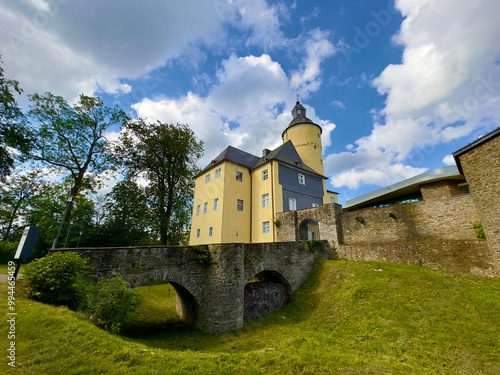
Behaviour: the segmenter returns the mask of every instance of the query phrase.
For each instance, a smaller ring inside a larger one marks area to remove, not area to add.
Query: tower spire
[[[298,117],[306,117],[306,108],[301,105],[299,100],[300,96],[300,94],[297,94],[297,100],[296,104],[291,112],[294,119]]]

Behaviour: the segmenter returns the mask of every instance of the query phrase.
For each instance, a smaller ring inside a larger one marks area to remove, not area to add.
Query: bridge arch
[[[177,246],[173,247],[155,246],[104,248],[87,248],[53,249],[49,253],[64,251],[75,252],[88,260],[96,277],[110,278],[116,275],[123,277],[134,287],[142,284],[161,280],[171,283],[179,299],[178,312],[185,321],[206,332],[220,333],[242,328],[244,320],[244,290],[249,281],[270,282],[276,284],[290,296],[302,283],[310,272],[316,260],[332,253],[324,253],[304,251],[304,243],[297,241],[287,242],[255,244],[228,244],[207,246],[213,258],[211,265],[200,264],[197,251],[187,246]],[[303,219],[311,215],[304,215]]]
[[[170,282],[176,293],[176,311],[180,318],[187,324],[191,326],[199,326],[202,296],[202,290],[197,284],[183,273],[169,270],[155,270],[127,276],[124,278],[129,282],[132,287],[136,287],[146,283],[161,281]]]
[[[265,315],[271,312],[282,308],[289,302],[292,293],[292,289],[289,283],[283,275],[276,271],[272,270],[265,270],[256,274],[249,279],[244,289],[244,319],[253,318]]]

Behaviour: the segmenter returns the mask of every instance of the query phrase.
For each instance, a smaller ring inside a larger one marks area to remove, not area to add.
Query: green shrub
[[[5,240],[4,241],[0,241],[0,264],[6,264],[13,259],[18,245],[18,241],[16,242]]]
[[[198,261],[201,265],[208,266],[213,263],[212,262],[212,256],[208,248],[200,246],[195,246],[191,247],[198,253]]]
[[[486,239],[486,236],[483,228],[481,223],[480,222],[473,224],[473,228],[474,228],[476,233],[476,237],[479,239]]]
[[[32,299],[45,303],[57,305],[64,305],[74,310],[81,307],[85,301],[85,297],[89,287],[89,282],[85,279],[90,270],[87,259],[81,258],[78,254],[70,252],[58,252],[58,253],[38,259],[25,266],[23,272],[23,278],[26,282],[27,288],[27,296]]]
[[[312,239],[307,241],[307,247],[310,252],[319,252],[323,250],[323,242],[320,240],[319,240]]]
[[[116,333],[120,331],[121,325],[132,317],[139,303],[139,296],[122,277],[116,276],[110,279],[100,279],[95,287],[93,292],[88,294],[87,307],[87,311],[89,318],[95,325],[108,331]]]

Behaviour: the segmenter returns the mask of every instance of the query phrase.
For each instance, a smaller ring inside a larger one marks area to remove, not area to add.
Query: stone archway
[[[176,311],[179,316],[187,325],[192,326],[197,326],[200,316],[200,308],[195,298],[186,288],[179,284],[174,282],[170,282],[176,293]]]
[[[133,288],[148,283],[162,281],[170,284],[174,289],[176,296],[176,312],[180,319],[190,326],[200,328],[200,320],[201,308],[199,303],[201,294],[201,289],[185,274],[176,270],[158,270],[140,273],[125,277],[125,278]]]
[[[286,279],[279,273],[275,271],[262,271],[253,277],[246,285],[244,291],[244,319],[260,317],[273,311],[278,310],[285,306],[290,300],[291,288]]]
[[[319,240],[320,238],[319,224],[316,220],[308,218],[307,218],[300,223],[299,228],[299,240]]]

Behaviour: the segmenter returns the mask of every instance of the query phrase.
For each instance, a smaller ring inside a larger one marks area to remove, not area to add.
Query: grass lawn
[[[8,270],[8,265],[6,264],[0,264],[0,274],[7,274]]]
[[[34,302],[22,297],[22,281],[18,281],[16,301],[16,369],[9,368],[5,354],[0,365],[1,374],[314,374],[500,374],[500,280],[454,275],[419,267],[367,262],[321,261],[317,269],[284,309],[261,318],[246,321],[243,329],[226,334],[210,335],[184,326],[175,315],[175,293],[169,284],[137,287],[143,298],[135,321],[125,327],[121,336],[108,334],[88,323],[82,315],[71,311]],[[0,329],[0,343],[8,350],[6,315]],[[7,284],[0,283],[0,299],[6,302]]]

